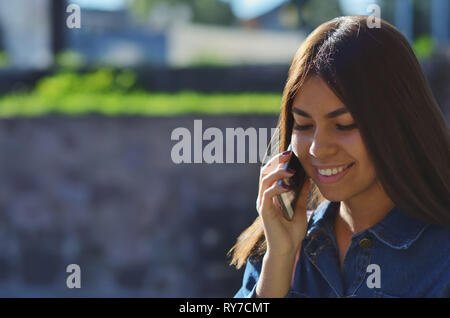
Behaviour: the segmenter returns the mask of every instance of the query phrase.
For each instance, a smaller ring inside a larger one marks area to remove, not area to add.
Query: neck
[[[338,220],[337,221],[345,223],[346,227],[352,232],[352,234],[361,232],[373,226],[382,220],[395,205],[383,190],[381,186],[377,184],[375,187],[374,191],[367,191],[366,195],[353,197],[347,200],[341,201],[339,212],[337,216]]]

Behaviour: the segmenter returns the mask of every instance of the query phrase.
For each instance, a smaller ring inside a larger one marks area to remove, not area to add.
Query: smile
[[[325,183],[332,183],[336,182],[342,178],[350,169],[354,164],[355,163],[351,163],[351,164],[344,166],[336,167],[332,169],[319,169],[315,166],[316,175],[320,182]]]

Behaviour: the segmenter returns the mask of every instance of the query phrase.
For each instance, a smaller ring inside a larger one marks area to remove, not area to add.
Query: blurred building
[[[162,65],[166,64],[167,50],[167,44],[166,35],[162,32],[153,29],[141,27],[135,24],[127,11],[123,9],[114,11],[104,10],[82,9],[82,27],[79,29],[71,29],[66,31],[66,49],[77,52],[83,55],[87,64],[104,64],[122,67],[147,64],[158,65]]]
[[[168,63],[173,66],[185,66],[195,64],[222,64],[226,65],[245,64],[289,64],[297,49],[306,36],[301,31],[282,31],[284,32],[265,30],[240,28],[236,27],[214,27],[202,25],[188,24],[190,25],[178,26],[173,28],[168,31]]]
[[[16,0],[14,1],[0,0],[0,32],[2,32],[0,37],[3,41],[2,45],[8,53],[10,66],[20,69],[46,69],[52,64],[51,41],[51,37],[50,0]]]
[[[431,0],[431,30],[433,37],[438,43],[442,43],[446,45],[450,44],[450,0]]]
[[[249,29],[241,26],[236,27],[196,24],[191,22],[192,17],[188,7],[179,4],[172,7],[164,3],[156,6],[149,14],[147,24],[137,24],[127,10],[96,10],[83,8],[82,29],[67,30],[66,35],[67,49],[80,53],[85,56],[88,63],[98,63],[119,66],[146,65],[167,65],[177,67],[200,65],[271,64],[288,64],[298,47],[304,39],[304,34],[297,30],[287,29],[286,16],[280,13],[286,13],[286,6],[274,8],[269,12],[263,12],[261,16],[256,18],[261,22],[258,28]]]
[[[8,61],[13,68],[30,69],[48,69],[54,62],[55,34],[62,34],[64,49],[77,52],[83,57],[83,61],[91,65],[110,65],[120,67],[143,65],[155,65],[180,67],[202,65],[271,64],[289,64],[293,56],[309,30],[300,30],[298,26],[302,23],[304,13],[315,8],[318,2],[306,1],[272,0],[262,1],[232,1],[233,6],[241,5],[241,10],[233,10],[238,22],[232,26],[222,26],[192,23],[193,13],[187,4],[181,3],[173,5],[162,1],[148,13],[147,21],[138,21],[124,5],[108,10],[90,6],[81,8],[81,29],[69,29],[66,24],[67,14],[62,6],[55,12],[60,14],[59,22],[54,24],[54,4],[59,2],[55,0],[0,0],[0,47],[7,52]],[[381,5],[381,17],[386,18],[399,28],[412,42],[417,35],[426,34],[434,41],[434,47],[447,47],[450,42],[450,5],[448,0],[430,0],[427,4],[411,0],[382,1],[378,0],[336,0],[344,14],[370,14],[367,10],[367,4],[376,3]],[[417,11],[421,12],[420,31],[414,30],[414,26],[418,26]],[[293,3],[314,4],[314,7],[297,6]],[[324,8],[328,15],[336,9]],[[6,55],[0,51],[0,57]],[[324,18],[319,13],[321,22]],[[423,15],[426,20],[423,26]]]

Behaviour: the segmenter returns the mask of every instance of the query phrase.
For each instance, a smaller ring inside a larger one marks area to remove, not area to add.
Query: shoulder
[[[436,250],[441,251],[450,259],[450,228],[441,225],[433,224],[429,224],[422,233],[421,238],[423,244],[427,244],[431,250]]]
[[[426,272],[427,279],[434,281],[434,294],[438,297],[450,297],[450,229],[440,225],[430,224],[423,232],[419,240],[417,240],[417,251],[421,251],[418,256],[423,267],[423,271]]]
[[[434,254],[438,255],[441,259],[441,262],[446,264],[449,274],[449,280],[450,278],[450,228],[435,224],[431,224],[423,231],[421,239],[422,247],[424,250],[427,249]]]

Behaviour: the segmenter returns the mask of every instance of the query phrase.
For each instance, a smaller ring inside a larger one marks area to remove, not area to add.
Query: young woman
[[[450,139],[448,126],[432,94],[419,64],[407,40],[395,27],[382,20],[380,28],[369,28],[366,16],[349,16],[336,18],[319,26],[304,42],[295,55],[284,91],[278,126],[280,135],[279,150],[283,151],[291,144],[308,177],[302,189],[293,220],[286,221],[276,200],[278,194],[289,191],[276,183],[293,174],[281,167],[290,157],[289,150],[277,155],[261,168],[259,183],[259,193],[256,204],[259,215],[253,224],[240,235],[236,244],[229,252],[234,254],[231,263],[238,268],[246,264],[242,286],[234,297],[450,297]],[[308,221],[306,210],[314,210]]]

